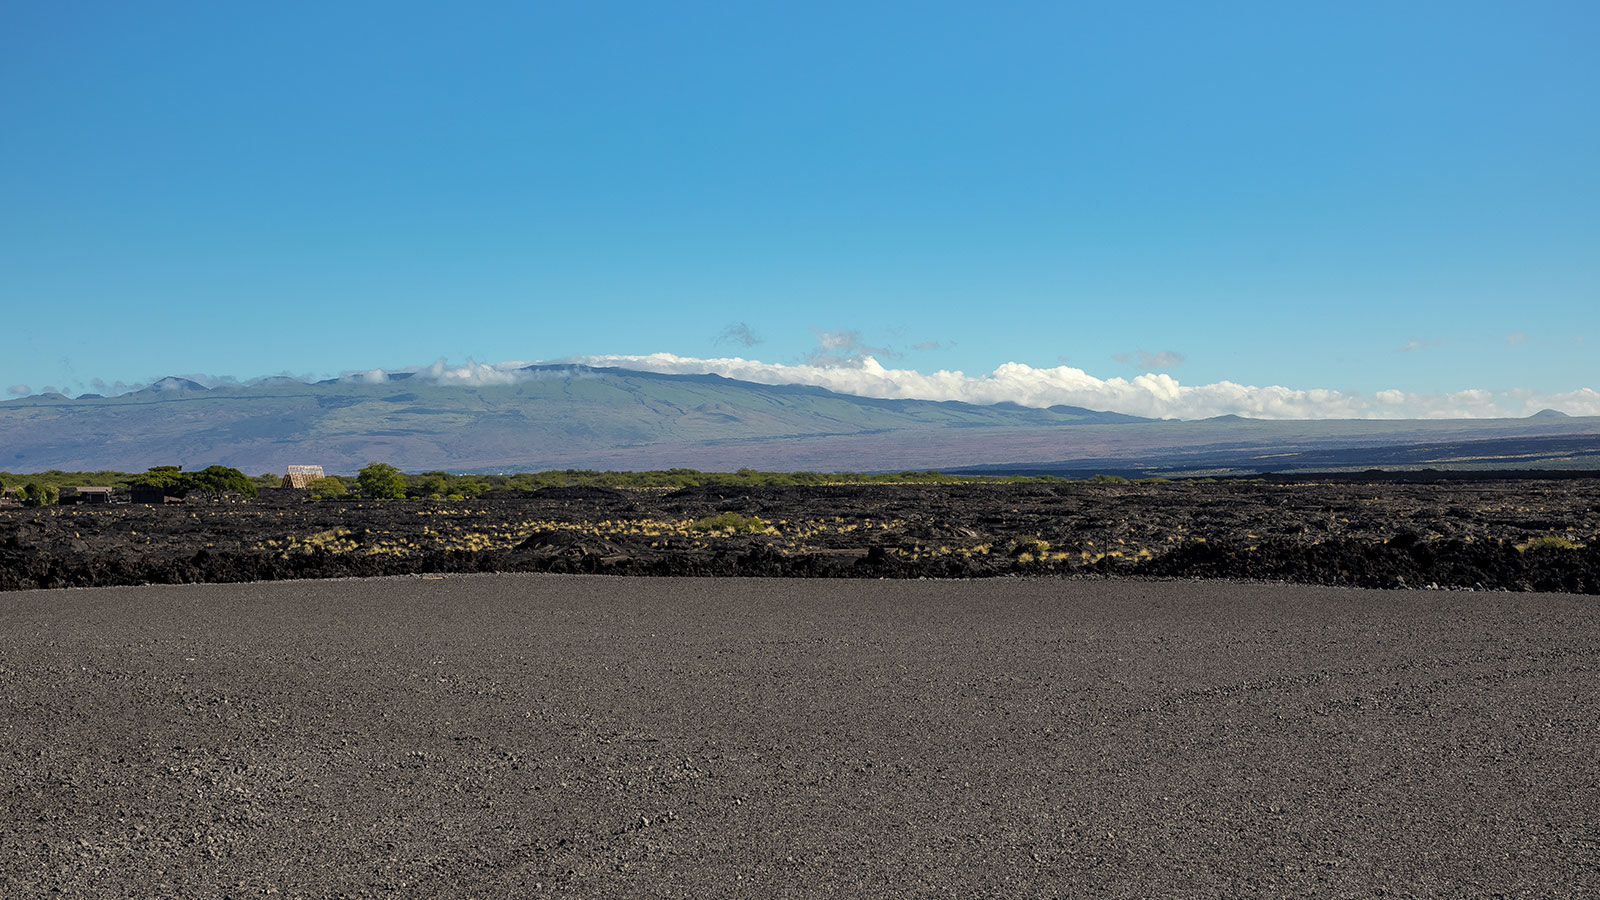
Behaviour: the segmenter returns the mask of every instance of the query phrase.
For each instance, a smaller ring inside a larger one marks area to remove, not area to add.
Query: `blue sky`
[[[1448,395],[1471,390],[1557,396],[1600,387],[1600,115],[1600,9],[1589,3],[1066,4],[872,3],[139,4],[8,4],[0,18],[0,388],[91,390],[95,379],[133,384],[170,373],[319,375],[424,363],[669,355],[858,369],[866,355],[893,371],[986,376],[1009,363],[1127,381],[1151,372],[1190,387],[1228,383],[1362,394]]]

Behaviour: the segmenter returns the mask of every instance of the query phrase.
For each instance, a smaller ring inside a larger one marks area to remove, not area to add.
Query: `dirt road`
[[[6,897],[1264,897],[1577,897],[1600,895],[1600,607],[1581,595],[1409,592],[1184,582],[994,579],[974,582],[477,576],[16,592],[0,596],[0,889]]]

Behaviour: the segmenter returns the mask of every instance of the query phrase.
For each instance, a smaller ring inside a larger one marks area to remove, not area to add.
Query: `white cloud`
[[[17,397],[27,396],[32,393],[31,388],[25,384],[16,384],[7,388],[7,393]]]
[[[390,380],[393,375],[409,375],[444,385],[471,387],[514,383],[527,375],[519,371],[530,364],[524,361],[512,361],[496,363],[480,363],[469,357],[465,363],[454,366],[442,357],[427,366],[413,366],[392,370],[376,369],[343,372],[340,380],[364,383],[382,383]]]
[[[1508,345],[1515,346],[1528,342],[1528,337],[1526,333],[1519,331],[1507,335],[1505,340]]]
[[[479,363],[469,357],[464,364],[454,366],[450,365],[442,358],[417,373],[435,382],[446,385],[475,386],[514,383],[517,379],[516,366]]]
[[[567,358],[561,362],[678,374],[712,374],[765,384],[807,384],[853,395],[885,398],[953,400],[984,404],[1006,401],[1037,407],[1068,405],[1160,418],[1194,419],[1226,414],[1272,419],[1510,417],[1525,416],[1549,406],[1574,415],[1600,415],[1600,394],[1589,387],[1557,394],[1516,391],[1469,390],[1436,395],[1387,390],[1371,395],[1338,390],[1246,385],[1226,381],[1201,385],[1184,385],[1166,373],[1145,373],[1132,378],[1101,379],[1068,365],[1040,369],[1011,361],[986,374],[972,375],[946,369],[931,373],[885,367],[870,355],[846,364],[775,364],[735,357],[702,359],[660,353],[642,356],[590,356]]]

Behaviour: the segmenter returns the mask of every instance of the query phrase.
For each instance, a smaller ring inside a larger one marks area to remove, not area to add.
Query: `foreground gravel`
[[[506,575],[17,592],[0,598],[0,897],[968,897],[1600,897],[1600,615],[1594,599],[1568,595],[1369,591],[1225,583],[994,579],[979,582],[628,578]]]

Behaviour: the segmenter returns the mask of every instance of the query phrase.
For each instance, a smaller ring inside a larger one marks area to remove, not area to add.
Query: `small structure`
[[[315,480],[325,477],[323,467],[319,465],[289,465],[286,470],[286,474],[281,485],[281,488],[308,489]]]
[[[113,488],[106,486],[78,486],[76,490],[76,502],[86,504],[109,504],[112,500]]]
[[[158,505],[183,502],[183,498],[170,493],[171,488],[167,486],[133,485],[130,489],[130,498],[132,503]]]

